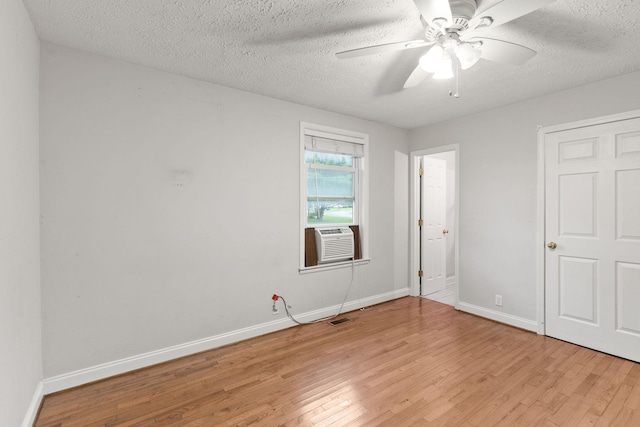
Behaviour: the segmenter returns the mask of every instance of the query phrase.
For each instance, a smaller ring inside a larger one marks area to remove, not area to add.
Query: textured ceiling
[[[409,129],[500,106],[627,73],[640,69],[640,0],[558,0],[542,9],[498,27],[486,30],[482,35],[526,45],[539,53],[523,66],[503,65],[483,60],[460,75],[460,99],[449,98],[450,81],[426,80],[415,88],[402,89],[402,85],[416,65],[425,48],[339,60],[335,56],[336,52],[372,45],[423,38],[418,9],[411,0],[43,0],[24,0],[40,38],[45,41],[259,94]],[[485,9],[499,0],[478,0],[478,10]]]

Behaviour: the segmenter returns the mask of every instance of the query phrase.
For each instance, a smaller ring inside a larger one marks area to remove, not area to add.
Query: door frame
[[[455,306],[458,310],[460,279],[459,266],[459,171],[460,145],[459,143],[426,149],[417,150],[410,153],[410,165],[409,169],[410,177],[409,181],[410,185],[410,221],[409,225],[410,243],[410,269],[409,273],[410,281],[410,296],[420,296],[419,282],[417,273],[419,269],[419,231],[417,226],[419,217],[419,181],[420,157],[427,155],[437,154],[451,151],[455,152],[455,215],[453,227],[455,251],[454,249],[456,286],[455,295]]]
[[[546,312],[545,303],[545,259],[546,253],[545,230],[545,214],[546,210],[545,201],[546,194],[545,169],[545,138],[547,134],[574,129],[604,124],[619,121],[640,118],[640,110],[633,110],[626,112],[620,113],[545,127],[539,126],[538,133],[537,197],[536,264],[537,310],[537,333],[541,335],[546,335],[545,316]]]

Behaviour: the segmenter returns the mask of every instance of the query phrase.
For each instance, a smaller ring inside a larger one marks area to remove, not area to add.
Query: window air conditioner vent
[[[350,259],[354,258],[354,236],[352,230],[346,227],[331,229],[316,229],[316,244],[319,263],[324,263],[334,261]]]

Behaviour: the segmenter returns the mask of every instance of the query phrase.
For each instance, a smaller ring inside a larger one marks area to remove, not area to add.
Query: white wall
[[[177,76],[52,45],[42,45],[41,100],[43,311],[43,345],[45,378],[273,321],[271,294],[284,294],[294,313],[305,313],[341,303],[351,275],[351,268],[299,275],[299,121],[304,121],[370,134],[370,264],[357,268],[357,277],[349,300],[407,289],[407,274],[393,270],[407,260],[407,235],[394,233],[397,218],[407,218],[407,207],[394,207],[396,175],[406,180],[406,167],[398,172],[395,152],[408,154],[408,133],[397,129]]]
[[[39,206],[38,179],[38,104],[39,42],[22,2],[18,0],[3,0],[0,4],[0,361],[0,425],[13,427],[21,424],[39,387],[42,376],[40,310]]]
[[[632,110],[640,108],[640,73],[634,73],[520,103],[419,129],[411,132],[411,151],[456,143],[460,143],[459,176],[460,205],[459,252],[459,300],[469,307],[500,312],[517,319],[536,321],[536,211],[537,125],[548,126]],[[494,305],[494,294],[502,294],[504,304],[501,308]]]

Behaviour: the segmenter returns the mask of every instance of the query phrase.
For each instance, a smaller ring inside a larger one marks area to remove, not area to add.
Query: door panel
[[[591,259],[561,256],[559,259],[559,287],[560,309],[559,315],[564,318],[572,320],[585,321],[593,324],[597,324],[597,300],[598,296],[597,289],[597,260]]]
[[[577,174],[559,175],[559,190],[559,235],[568,236],[597,237],[596,216],[597,218],[597,202],[598,196],[597,191],[598,177],[598,173],[581,173]]]
[[[634,335],[640,337],[640,311],[636,303],[640,298],[640,264],[624,263],[621,262],[617,264],[616,284],[617,296],[617,303],[619,308],[617,322],[617,329]]]
[[[640,132],[633,132],[631,133],[617,135],[616,140],[616,157],[633,156],[640,156]]]
[[[632,170],[616,171],[616,208],[617,238],[621,239],[640,240],[640,169]]]
[[[545,135],[545,235],[547,243],[554,242],[558,245],[545,251],[545,309],[546,333],[551,336],[640,362],[640,119],[631,119],[593,126],[566,130]]]
[[[574,141],[569,141],[560,143],[558,148],[559,160],[560,163],[564,163],[568,161],[587,160],[592,160],[597,159],[597,146],[598,140],[594,138],[590,139]]]

